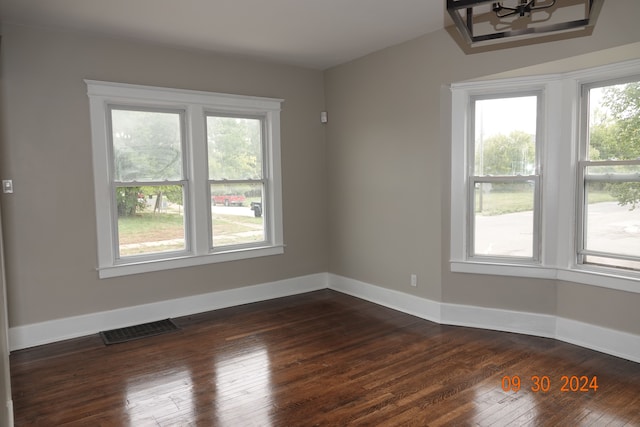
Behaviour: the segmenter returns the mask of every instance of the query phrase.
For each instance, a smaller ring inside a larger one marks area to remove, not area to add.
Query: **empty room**
[[[575,426],[640,426],[640,2],[636,0],[375,0],[329,1],[4,0],[0,1],[0,349],[0,426]]]

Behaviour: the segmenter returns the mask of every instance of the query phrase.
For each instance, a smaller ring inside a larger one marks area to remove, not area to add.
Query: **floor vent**
[[[106,345],[121,343],[137,339],[158,335],[178,330],[179,328],[175,325],[171,319],[157,321],[123,328],[99,332]]]

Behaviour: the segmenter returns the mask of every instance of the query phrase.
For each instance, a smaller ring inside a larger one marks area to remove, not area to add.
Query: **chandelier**
[[[479,44],[496,43],[508,40],[539,37],[539,36],[581,30],[590,31],[595,24],[596,18],[604,0],[507,0],[498,2],[485,0],[446,0],[447,9],[457,29],[469,46],[474,46]]]

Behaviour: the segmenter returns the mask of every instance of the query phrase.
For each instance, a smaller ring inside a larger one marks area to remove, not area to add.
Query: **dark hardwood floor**
[[[498,426],[526,425],[545,426],[640,426],[640,364],[550,339],[477,329],[439,325],[332,291],[321,291],[176,319],[181,331],[105,347],[97,335],[15,352],[11,356],[13,397],[16,426],[338,426],[461,425]],[[503,386],[516,388],[520,377],[520,391],[503,391]],[[536,387],[534,375],[539,377],[539,392],[531,391]]]

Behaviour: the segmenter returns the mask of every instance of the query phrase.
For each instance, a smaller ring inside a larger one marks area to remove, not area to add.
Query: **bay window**
[[[562,74],[453,84],[451,95],[451,270],[456,272],[560,279],[640,293],[640,60]]]

